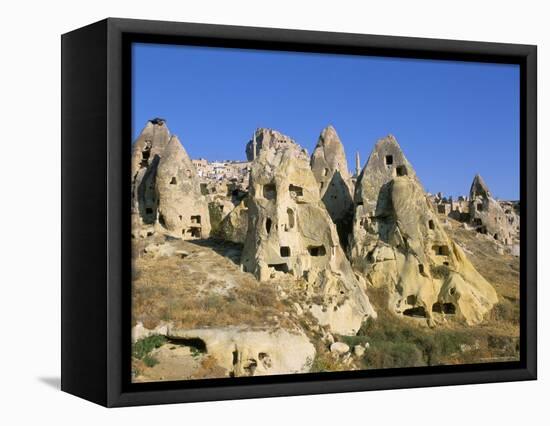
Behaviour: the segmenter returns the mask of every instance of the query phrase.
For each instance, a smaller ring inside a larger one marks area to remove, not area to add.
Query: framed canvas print
[[[62,36],[62,390],[107,406],[119,406],[536,379],[536,46],[118,19],[107,19]]]

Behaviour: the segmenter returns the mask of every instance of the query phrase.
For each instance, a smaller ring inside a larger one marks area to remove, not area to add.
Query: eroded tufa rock
[[[208,206],[206,200],[202,195],[200,189],[200,183],[196,174],[195,168],[185,150],[176,136],[172,136],[159,162],[156,179],[156,188],[159,199],[158,206],[158,223],[171,235],[178,238],[188,239],[205,238],[209,236],[210,230],[210,222]]]
[[[480,175],[476,175],[472,183],[470,191],[470,224],[474,227],[477,232],[490,235],[496,240],[506,245],[511,245],[518,242],[519,228],[519,217],[511,207],[504,209],[499,202],[493,198],[486,184]]]
[[[347,243],[347,237],[351,229],[351,223],[353,215],[353,202],[351,192],[352,186],[345,153],[343,145],[333,126],[328,126],[322,132],[311,158],[311,167],[314,175],[319,185],[320,195],[323,202],[331,218],[336,225],[342,243]]]
[[[320,198],[317,182],[310,168],[307,153],[295,144],[262,149],[252,165],[250,177],[250,190],[248,202],[248,227],[241,261],[246,271],[253,273],[260,281],[269,280],[272,276],[289,274],[307,281],[309,294],[316,299],[310,305],[310,311],[319,321],[321,325],[330,325],[332,331],[342,334],[356,333],[365,317],[376,315],[363,289],[356,278],[341,248],[336,230]]]
[[[135,216],[134,221],[137,225],[144,224],[154,224],[157,219],[157,197],[155,189],[155,181],[158,164],[160,158],[166,147],[170,138],[170,133],[163,119],[154,119],[148,121],[138,138],[133,145],[131,161],[132,185],[132,199],[131,203],[132,215]]]
[[[248,161],[253,161],[259,154],[262,149],[264,149],[293,146],[302,149],[293,139],[273,129],[261,128],[257,128],[252,139],[246,144],[246,155]],[[307,156],[307,152],[305,151]]]
[[[363,273],[371,284],[378,287],[386,286],[390,289],[389,309],[396,313],[433,319],[433,313],[461,315],[469,324],[479,323],[497,301],[496,291],[477,271],[463,253],[462,249],[448,237],[412,168],[394,138],[390,136],[377,143],[357,183],[355,194],[355,213],[352,243],[350,253],[354,268]]]
[[[231,376],[258,376],[263,375],[303,373],[308,372],[316,353],[314,346],[303,332],[298,330],[288,331],[283,329],[273,330],[267,330],[251,329],[243,327],[226,327],[222,328],[183,330],[169,328],[167,334],[170,339],[176,340],[183,339],[188,341],[199,339],[204,342],[208,354],[216,359],[219,365],[227,370]]]

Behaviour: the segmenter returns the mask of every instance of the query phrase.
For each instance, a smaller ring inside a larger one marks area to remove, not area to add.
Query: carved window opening
[[[289,271],[288,265],[286,263],[283,263],[279,264],[268,264],[268,267],[271,268],[275,269],[277,271],[288,273]]]
[[[303,188],[292,184],[289,185],[289,190],[291,197],[299,197],[303,196]]]
[[[286,246],[281,246],[280,249],[280,256],[283,257],[289,257],[291,256],[291,252],[290,247]]]
[[[272,225],[272,220],[270,218],[266,218],[265,225],[266,231],[269,235]]]
[[[389,166],[393,165],[393,155],[386,155],[385,158],[385,163],[388,167]]]
[[[295,224],[295,217],[294,212],[291,208],[287,209],[288,221],[288,225],[290,229],[294,228]]]
[[[194,215],[192,216],[191,217],[191,222],[197,224],[201,224],[201,216],[199,215]]]
[[[448,256],[449,254],[449,247],[445,245],[436,245],[432,247],[436,255],[443,256]]]
[[[408,174],[406,166],[402,165],[401,165],[396,168],[396,172],[397,176],[406,176]]]
[[[319,246],[308,246],[308,251],[310,255],[310,256],[314,257],[325,256],[326,254],[326,250],[323,244]]]
[[[439,313],[443,313],[449,315],[454,315],[456,312],[456,306],[452,303],[440,303],[438,302],[432,305],[432,312]]]
[[[428,222],[428,226],[430,230],[434,230],[435,229],[434,222],[434,221],[430,219]]]
[[[174,185],[178,183],[177,182],[176,177],[172,177],[170,183],[170,184]]]
[[[403,312],[403,316],[404,315],[412,317],[421,317],[425,318],[426,317],[426,313],[424,307],[418,306],[420,307],[409,308],[411,309],[407,309]]]
[[[268,184],[263,186],[263,197],[268,200],[274,200],[276,197],[276,186],[273,184]]]

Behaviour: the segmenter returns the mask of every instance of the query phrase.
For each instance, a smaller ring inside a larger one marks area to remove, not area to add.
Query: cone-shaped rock
[[[478,323],[497,301],[496,291],[477,271],[463,253],[462,249],[447,236],[412,167],[403,154],[394,137],[388,137],[377,143],[357,183],[355,194],[356,207],[355,212],[352,243],[350,251],[353,266],[364,274],[370,284],[378,287],[387,286],[390,292],[389,309],[399,314],[426,317],[432,324],[441,315],[454,314],[461,316],[468,324]]]
[[[161,156],[168,143],[170,137],[170,133],[163,119],[156,118],[148,121],[138,138],[133,145],[131,160],[132,186],[132,197],[131,206],[134,226],[138,227],[144,224],[154,224],[157,218],[157,201],[155,189],[155,179],[157,166]]]
[[[194,166],[185,150],[176,136],[172,136],[159,162],[156,178],[156,186],[158,197],[158,221],[172,236],[185,239],[205,238],[209,236],[210,230],[210,223],[208,205],[200,190],[200,183]]]
[[[519,216],[511,209],[505,211],[497,200],[492,197],[488,187],[480,175],[476,175],[471,186],[470,193],[470,204],[469,208],[470,214],[470,222],[477,232],[490,235],[496,240],[507,245],[511,245],[518,240],[519,230]]]
[[[262,149],[290,146],[298,147],[295,141],[289,137],[273,129],[259,128],[255,131],[253,139],[249,140],[246,146],[246,155],[248,161],[253,161],[255,157],[257,157]],[[254,147],[255,149],[255,156],[254,153]]]
[[[361,285],[355,276],[340,246],[336,229],[320,199],[318,185],[311,170],[307,153],[296,144],[286,144],[262,149],[252,165],[248,206],[248,227],[241,261],[246,271],[254,273],[262,282],[280,274],[291,274],[308,282],[311,295],[317,298],[311,302],[311,312],[322,325],[329,325],[333,332],[344,334],[356,333],[365,317],[376,315]]]
[[[351,182],[345,153],[343,145],[336,131],[333,126],[328,126],[322,132],[311,157],[311,168],[319,186],[321,198],[327,209],[332,219],[337,226],[341,241],[346,242],[348,233],[351,229],[351,221],[353,214],[353,202],[351,192]]]

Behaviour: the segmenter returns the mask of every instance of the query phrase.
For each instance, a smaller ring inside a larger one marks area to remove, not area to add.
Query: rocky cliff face
[[[157,231],[179,238],[187,239],[208,237],[210,230],[210,221],[207,202],[201,192],[195,168],[185,150],[176,136],[171,135],[164,120],[154,119],[149,121],[134,144],[131,162],[132,180],[132,231],[134,236],[153,233]]]
[[[496,291],[475,269],[465,256],[461,248],[447,236],[412,167],[405,157],[394,137],[390,136],[377,143],[357,183],[355,194],[355,216],[350,256],[354,267],[365,275],[370,284],[379,287],[386,286],[390,289],[389,309],[396,313],[427,318],[432,325],[443,315],[460,315],[467,323],[472,324],[482,321],[484,315],[497,301]]]
[[[176,136],[172,136],[159,162],[156,180],[156,187],[159,200],[158,207],[158,223],[174,237],[188,239],[208,237],[210,232],[210,222],[208,206],[206,200],[201,194],[199,181],[194,167],[187,153]]]
[[[164,120],[159,118],[155,118],[147,122],[147,123],[133,146],[131,161],[132,185],[132,197],[131,208],[135,224],[154,224],[157,218],[157,199],[155,189],[156,172],[160,158],[170,139],[170,133]]]
[[[308,292],[317,296],[318,303],[312,303],[310,309],[322,325],[329,325],[333,331],[343,334],[354,334],[367,316],[376,316],[363,289],[356,278],[341,248],[335,226],[321,200],[317,183],[310,167],[307,153],[296,144],[284,144],[273,147],[263,147],[252,165],[248,206],[248,227],[241,261],[246,271],[253,273],[260,281],[265,281],[279,274],[288,274],[309,283]]]
[[[472,183],[470,191],[470,224],[475,228],[477,232],[490,235],[496,240],[506,245],[510,245],[517,243],[519,235],[519,217],[512,208],[505,210],[492,196],[488,187],[480,175],[476,175]]]
[[[351,230],[351,221],[353,214],[353,203],[351,191],[351,178],[349,174],[347,162],[344,147],[336,131],[333,126],[329,126],[322,131],[311,158],[311,168],[319,186],[320,194],[322,200],[331,218],[336,225],[342,243],[346,244],[348,235]]]
[[[246,155],[248,161],[253,161],[259,154],[261,150],[266,148],[291,147],[302,149],[293,139],[273,129],[259,128],[255,132],[253,138],[249,140],[246,146]]]

